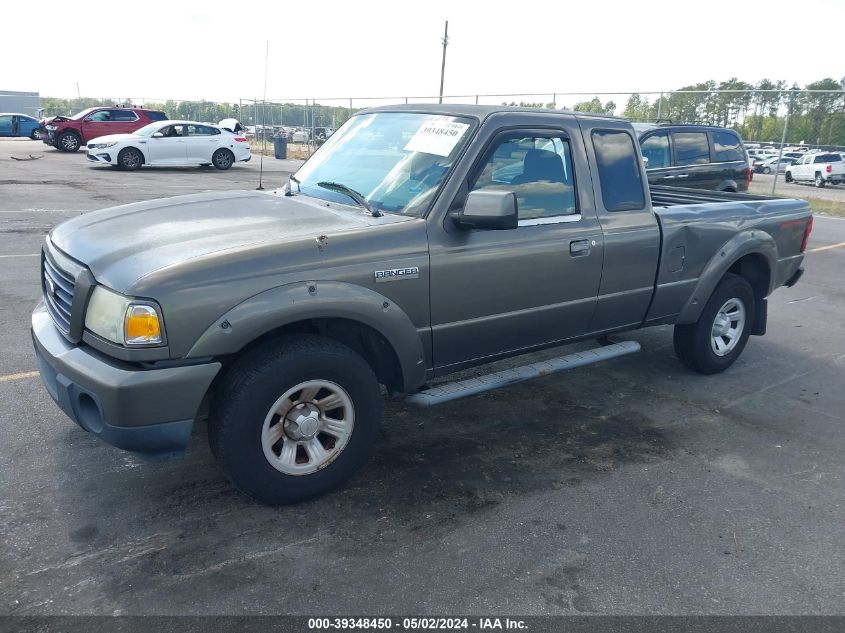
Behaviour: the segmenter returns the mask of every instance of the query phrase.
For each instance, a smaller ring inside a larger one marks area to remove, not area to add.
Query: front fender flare
[[[417,330],[408,316],[399,306],[379,293],[361,286],[337,281],[310,281],[293,283],[268,290],[249,298],[222,315],[201,335],[188,353],[187,358],[215,357],[237,353],[260,336],[280,327],[299,321],[318,318],[341,318],[365,324],[380,333],[393,348],[401,368],[405,391],[411,391],[425,381],[425,358],[422,341]]]
[[[676,323],[681,324],[689,324],[697,322],[705,305],[719,282],[731,266],[744,256],[751,254],[758,254],[763,256],[767,262],[770,274],[769,287],[766,292],[766,297],[771,291],[774,280],[777,262],[777,247],[773,238],[767,232],[757,229],[749,229],[735,235],[719,249],[716,254],[705,267],[694,290],[679,314]]]

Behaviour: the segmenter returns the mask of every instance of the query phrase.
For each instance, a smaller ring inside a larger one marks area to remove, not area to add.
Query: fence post
[[[787,133],[790,112],[792,105],[792,100],[794,93],[790,90],[790,96],[786,111],[784,124],[781,143],[779,148],[778,159],[775,165],[774,174],[774,178],[772,186],[771,195],[774,196],[779,172],[779,166],[782,158],[783,150]]]

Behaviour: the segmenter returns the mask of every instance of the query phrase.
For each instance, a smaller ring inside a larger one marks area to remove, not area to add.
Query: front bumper
[[[97,150],[88,149],[87,154],[87,159],[90,161],[102,164],[112,164],[112,156],[108,151],[96,149]]]
[[[32,336],[41,377],[48,392],[61,409],[80,426],[113,446],[153,457],[163,457],[183,452],[188,443],[194,419],[201,403],[221,365],[215,362],[195,365],[157,369],[138,369],[126,364],[111,360],[85,347],[72,345],[58,332],[42,301],[34,310],[32,316]]]
[[[56,134],[55,130],[48,130],[44,128],[41,140],[44,143],[51,146],[55,145]]]

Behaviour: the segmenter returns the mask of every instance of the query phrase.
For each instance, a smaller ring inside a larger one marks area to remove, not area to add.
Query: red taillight
[[[246,142],[246,138],[242,137],[235,137],[233,140],[236,142]]]
[[[753,176],[753,172],[751,168],[747,166],[746,171],[746,179],[747,187],[750,187],[750,185],[752,181]]]
[[[827,173],[831,173],[832,171],[832,166],[831,164],[827,164],[826,167],[826,171]]]
[[[811,215],[808,219],[807,223],[805,227],[804,233],[800,249],[800,252],[803,253],[807,246],[810,235],[812,231],[813,225],[813,216]]]

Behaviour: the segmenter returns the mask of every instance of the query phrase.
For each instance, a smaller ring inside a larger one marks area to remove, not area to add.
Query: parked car
[[[24,114],[16,113],[0,113],[0,137],[27,137],[33,140],[37,140],[41,138],[41,129],[39,121],[33,117]]]
[[[755,164],[754,168],[756,172],[766,174],[771,174],[776,168],[778,173],[784,173],[788,167],[792,165],[796,162],[795,158],[783,156],[779,161],[777,156],[771,158],[767,158]]]
[[[66,152],[75,152],[92,139],[107,135],[131,133],[153,122],[167,120],[165,112],[140,108],[106,107],[96,107],[84,110],[71,117],[55,116],[44,120],[43,125],[46,133],[42,139],[44,143]]]
[[[88,143],[87,158],[93,162],[115,166],[128,170],[135,170],[144,165],[190,165],[213,166],[221,170],[229,169],[235,162],[247,161],[251,159],[250,147],[245,138],[217,126],[190,121],[178,121],[166,120],[152,123],[130,134],[114,134],[93,139]]]
[[[803,157],[799,161],[787,168],[784,179],[788,182],[813,182],[815,186],[821,188],[829,184],[840,184],[845,182],[845,162],[840,154],[819,152],[820,153],[809,153]]]
[[[649,186],[632,124],[617,118],[502,107],[443,104],[385,107],[355,113],[291,179],[286,192],[220,191],[138,203],[81,215],[54,227],[44,242],[41,263],[43,300],[32,313],[32,334],[41,377],[57,405],[84,429],[121,448],[161,457],[185,450],[201,403],[209,403],[208,436],[219,465],[239,489],[266,503],[288,503],[322,493],[341,484],[363,465],[377,437],[382,413],[381,385],[416,406],[431,406],[522,380],[637,352],[637,341],[608,342],[605,335],[654,325],[675,324],[674,352],[689,369],[707,374],[724,371],[738,359],[750,337],[766,333],[768,294],[797,282],[813,218],[807,201]],[[604,341],[592,349],[467,380],[427,388],[430,380],[495,360],[587,339]]]
[[[715,126],[635,123],[634,127],[638,134],[643,155],[647,160],[647,171],[650,184],[722,191],[742,192],[747,190],[752,177],[752,171],[748,164],[748,158],[739,134],[732,130]]]
[[[297,128],[292,135],[291,140],[295,143],[309,143],[311,136],[310,129],[302,128]]]

